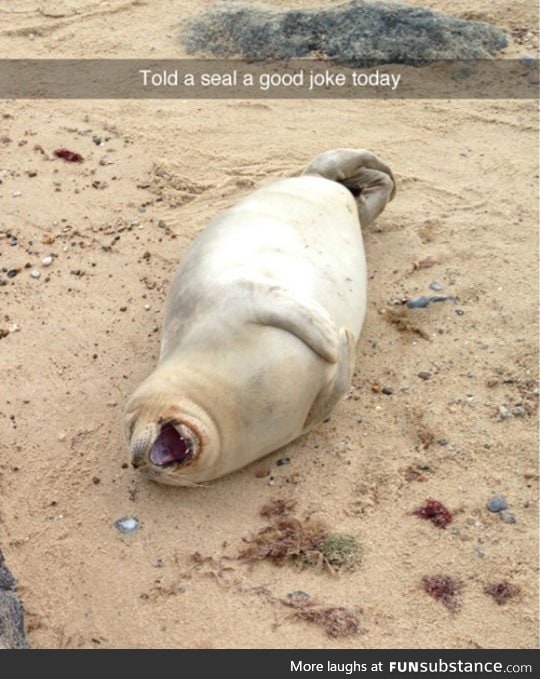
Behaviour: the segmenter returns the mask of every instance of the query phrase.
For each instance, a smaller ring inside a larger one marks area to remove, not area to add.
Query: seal
[[[261,188],[215,218],[188,248],[173,278],[165,308],[160,357],[156,368],[133,393],[126,407],[125,430],[133,466],[158,483],[192,486],[226,475],[287,444],[324,420],[350,387],[355,361],[355,350],[365,315],[367,279],[361,228],[371,224],[395,195],[396,185],[390,168],[371,152],[363,149],[336,149],[317,156],[300,176],[275,181]]]

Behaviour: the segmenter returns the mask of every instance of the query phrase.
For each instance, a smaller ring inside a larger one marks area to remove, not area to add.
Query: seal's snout
[[[131,452],[131,463],[134,468],[137,468],[145,464],[147,460],[147,452],[149,447],[156,438],[158,433],[156,425],[150,424],[139,431],[132,437],[130,446]],[[128,437],[132,435],[135,425],[133,422],[129,427]]]
[[[191,439],[187,436],[180,433],[171,423],[166,423],[162,428],[150,451],[150,461],[157,466],[163,467],[175,464],[182,464],[193,458],[193,444]]]

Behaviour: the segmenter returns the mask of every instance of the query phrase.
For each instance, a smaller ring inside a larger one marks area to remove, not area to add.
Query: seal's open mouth
[[[173,425],[169,423],[163,426],[158,437],[154,443],[151,450],[150,457],[151,462],[158,466],[167,466],[176,463],[182,463],[192,458],[192,447],[190,442],[180,435]]]

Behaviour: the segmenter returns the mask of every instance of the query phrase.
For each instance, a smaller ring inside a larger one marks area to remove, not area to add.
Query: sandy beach
[[[2,100],[0,124],[0,547],[17,581],[30,646],[38,648],[536,648],[538,644],[538,108],[535,100],[193,100]],[[266,182],[298,174],[321,151],[341,147],[368,147],[392,167],[399,188],[395,199],[364,235],[369,277],[367,317],[359,345],[352,388],[327,421],[301,439],[238,472],[197,489],[163,487],[144,479],[130,465],[122,428],[124,403],[157,362],[163,305],[173,271],[191,241],[215,215]],[[181,25],[210,2],[162,0],[63,0],[48,12],[35,0],[0,1],[0,47],[3,58],[182,58]],[[329,530],[355,536],[362,554],[354,569],[305,568],[238,557],[269,520],[259,512],[266,504],[283,500],[297,519],[322,522]],[[438,1],[410,3],[497,25],[510,39],[503,58],[538,52],[536,3],[477,0]],[[336,634],[319,616],[301,617],[290,602],[304,592],[315,610],[345,609],[358,623]],[[444,529],[414,514],[430,497],[447,507],[453,519]],[[457,588],[450,606],[426,592],[426,578],[448,576]],[[434,293],[458,298],[421,309],[403,309],[403,300]],[[123,535],[114,524],[121,517],[137,517],[140,530]],[[53,155],[59,147],[79,153],[85,162],[71,163]],[[505,513],[488,511],[486,502],[499,495],[509,504]],[[511,596],[501,602],[485,590],[511,584]],[[314,3],[269,1],[274,7],[312,7]]]

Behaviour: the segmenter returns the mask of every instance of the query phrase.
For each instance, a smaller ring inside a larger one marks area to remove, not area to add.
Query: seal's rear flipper
[[[355,365],[355,341],[351,332],[345,328],[340,328],[339,333],[338,358],[333,376],[318,394],[309,412],[304,425],[303,434],[324,420],[341,399],[345,396],[350,387]]]
[[[375,155],[364,149],[338,149],[325,152],[316,157],[302,174],[318,176],[341,183],[349,189],[355,198],[357,205],[361,226],[368,226],[383,211],[389,201],[393,200],[396,190],[396,184],[390,168]]]

